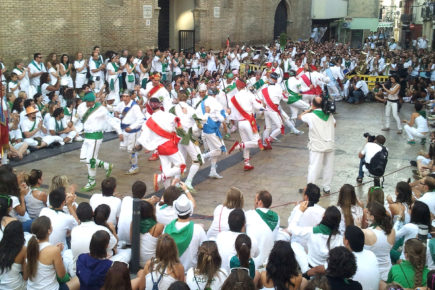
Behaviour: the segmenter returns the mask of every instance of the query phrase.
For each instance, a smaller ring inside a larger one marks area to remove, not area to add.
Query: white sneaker
[[[137,167],[135,168],[130,168],[126,173],[125,171],[125,175],[134,175],[138,173],[139,173],[139,168]]]
[[[66,145],[65,144],[65,142],[61,141],[58,143],[62,146]]]
[[[218,179],[222,179],[223,177],[216,172],[210,172],[209,177],[211,178]]]
[[[74,140],[77,142],[82,142],[83,140],[84,139],[80,136],[77,136]]]
[[[297,130],[292,133],[296,135],[301,135],[305,133],[303,132],[305,131]]]

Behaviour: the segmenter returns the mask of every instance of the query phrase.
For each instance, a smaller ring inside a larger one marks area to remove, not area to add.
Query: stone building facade
[[[310,17],[311,1],[299,0],[250,0],[246,1],[238,0],[51,0],[1,0],[0,5],[0,59],[1,57],[9,68],[15,59],[30,60],[34,52],[40,52],[45,56],[51,52],[64,53],[74,56],[79,50],[88,56],[94,44],[101,46],[103,51],[112,50],[128,49],[134,52],[138,49],[155,48],[164,42],[168,47],[179,49],[179,30],[189,30],[195,37],[195,47],[219,48],[224,45],[228,36],[232,42],[243,43],[267,43],[273,40],[276,25],[283,27],[292,39],[305,39],[309,37],[311,21]],[[277,14],[281,14],[278,25],[275,20]]]

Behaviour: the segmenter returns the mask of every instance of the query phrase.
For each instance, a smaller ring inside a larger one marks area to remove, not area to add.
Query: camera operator
[[[308,148],[310,153],[309,158],[309,163],[307,179],[307,183],[315,183],[319,176],[319,172],[322,171],[323,190],[325,194],[330,194],[330,187],[333,175],[335,138],[335,128],[336,122],[332,114],[327,110],[327,106],[323,106],[326,99],[322,101],[322,97],[315,97],[312,102],[312,106],[310,110],[304,112],[297,118],[308,124],[309,128],[309,136]]]
[[[387,98],[383,100],[386,104],[385,111],[385,126],[381,131],[390,131],[390,114],[392,113],[397,125],[398,129],[397,134],[402,134],[402,130],[401,121],[398,114],[399,106],[399,100],[400,102],[399,94],[401,86],[398,82],[400,78],[397,76],[390,76],[389,79],[391,83],[391,88],[387,88],[385,83],[381,85],[383,89],[387,94]]]
[[[367,170],[366,164],[370,164],[371,160],[375,154],[382,150],[384,144],[386,140],[386,138],[382,135],[373,136],[366,132],[363,136],[367,139],[367,142],[364,147],[358,155],[360,159],[359,172],[357,179],[357,183],[362,183],[364,175],[364,173],[368,173],[368,168]]]

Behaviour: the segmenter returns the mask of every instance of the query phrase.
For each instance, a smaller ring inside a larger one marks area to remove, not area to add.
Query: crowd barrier
[[[367,83],[369,90],[371,90],[372,91],[375,87],[376,82],[383,83],[387,81],[389,77],[390,76],[380,76],[362,75],[346,75],[346,78],[349,79],[355,76],[357,76],[362,80],[363,80]]]

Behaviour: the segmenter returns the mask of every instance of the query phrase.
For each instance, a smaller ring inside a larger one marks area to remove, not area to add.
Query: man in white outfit
[[[138,160],[137,152],[133,149],[136,147],[138,138],[145,118],[141,110],[139,105],[133,100],[127,91],[123,91],[125,92],[121,95],[122,100],[115,109],[115,115],[121,120],[122,138],[121,136],[120,149],[122,150],[126,150],[130,156],[130,162],[131,168],[125,173],[128,175],[133,175],[139,172],[139,169],[137,164]]]
[[[307,183],[313,183],[315,184],[319,176],[319,171],[322,170],[322,176],[323,190],[325,194],[329,194],[334,168],[335,127],[335,120],[332,114],[323,112],[322,109],[322,97],[315,97],[313,100],[311,109],[302,113],[298,118],[309,125],[309,139],[308,148],[310,153],[309,156],[309,166],[308,170]]]
[[[246,84],[242,80],[237,80],[236,82],[238,93],[230,99],[230,108],[238,124],[239,133],[241,138],[241,142],[236,141],[229,151],[229,155],[233,150],[243,150],[244,164],[244,169],[246,172],[255,168],[250,163],[250,148],[255,148],[259,147],[262,151],[264,149],[261,138],[260,138],[257,125],[254,114],[264,108],[261,101],[256,98],[255,95],[245,88]]]
[[[303,131],[300,131],[295,128],[296,120],[298,116],[299,111],[304,111],[309,109],[310,105],[302,100],[302,96],[300,93],[300,89],[302,85],[301,80],[295,77],[296,73],[294,70],[289,70],[289,76],[290,76],[288,80],[284,81],[284,86],[286,91],[285,98],[287,98],[287,104],[290,109],[291,117],[290,121],[294,128],[293,131],[297,136],[304,133]]]

